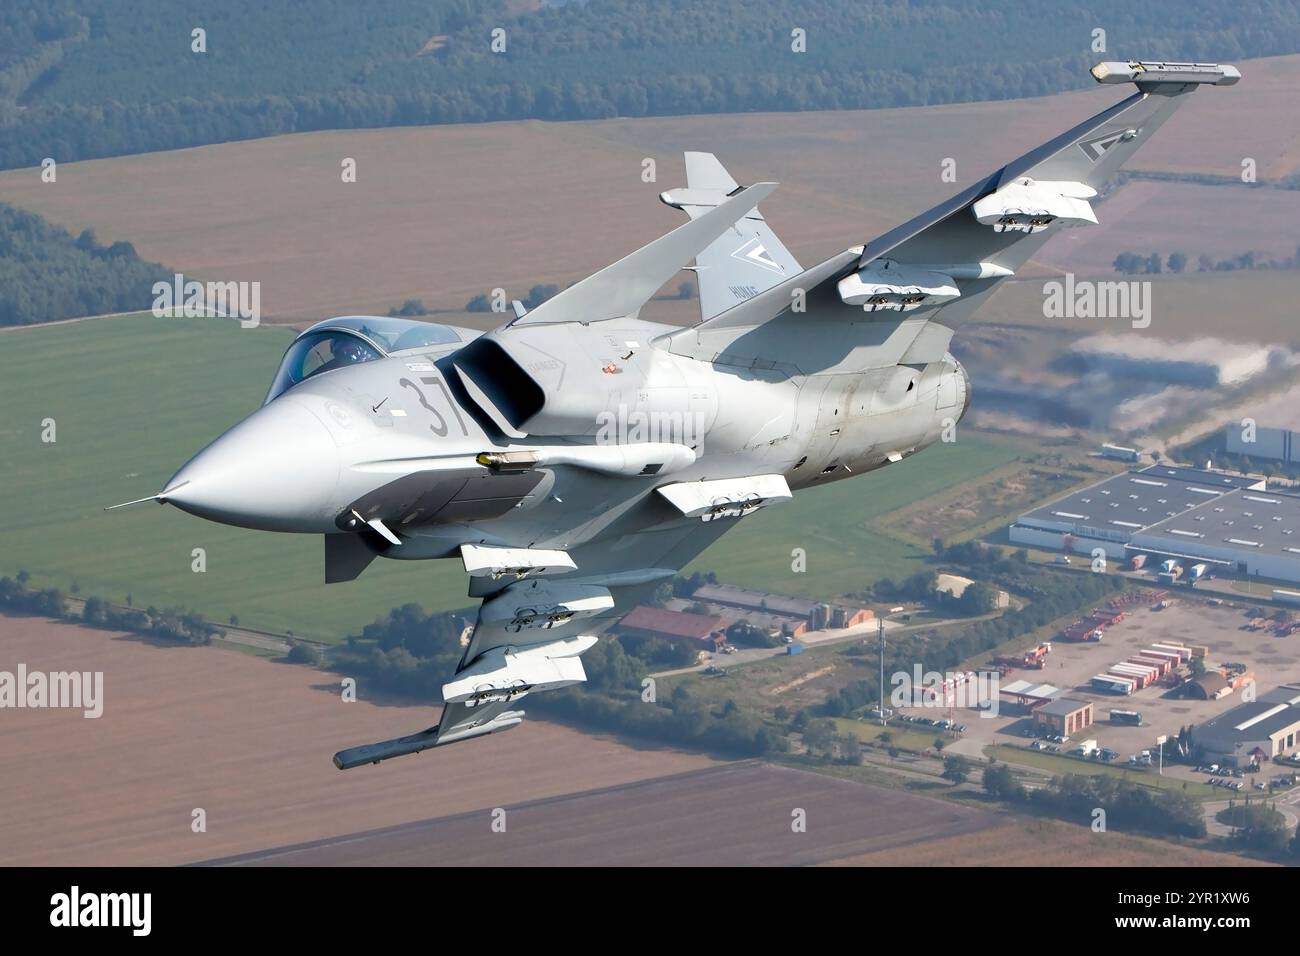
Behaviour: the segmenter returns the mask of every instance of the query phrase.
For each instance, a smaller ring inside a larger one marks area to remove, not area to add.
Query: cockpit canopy
[[[333,370],[383,358],[390,354],[410,349],[455,344],[463,341],[457,331],[446,326],[410,320],[367,316],[350,316],[321,321],[298,336],[285,353],[265,401],[269,402],[305,379]]]

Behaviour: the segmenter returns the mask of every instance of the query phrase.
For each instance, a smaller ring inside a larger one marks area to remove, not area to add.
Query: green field
[[[946,744],[956,738],[937,728],[931,728],[928,733],[918,729],[913,729],[901,722],[891,722],[884,728],[875,719],[861,720],[846,718],[835,718],[833,721],[839,733],[855,736],[863,743],[879,746],[878,741],[882,733],[887,732],[891,735],[890,744],[902,750],[922,753],[934,750],[935,739],[942,739]]]
[[[153,494],[192,454],[258,406],[293,330],[271,327],[242,330],[236,322],[212,319],[159,319],[146,314],[0,333],[0,374],[5,396],[0,432],[0,506],[7,516],[0,538],[0,575],[28,569],[35,585],[67,588],[75,581],[84,595],[96,594],[121,603],[129,593],[137,606],[180,604],[222,624],[235,613],[241,624],[320,640],[339,641],[393,606],[410,601],[441,610],[470,605],[459,562],[375,562],[357,582],[324,586],[322,544],[317,536],[279,535],[220,526],[150,502],[106,513],[104,506]],[[193,573],[191,551],[199,546],[206,550],[207,572]],[[57,442],[41,443],[42,419],[55,419]]]
[[[884,526],[884,520],[905,506],[992,472],[1021,456],[1026,447],[1014,440],[968,432],[960,432],[957,442],[932,446],[920,454],[867,475],[801,491],[794,501],[760,511],[725,536],[720,543],[696,560],[688,570],[715,571],[723,582],[815,599],[826,599],[861,589],[884,576],[899,580],[923,568],[931,549],[901,539]],[[807,557],[806,573],[792,571],[792,549],[803,548]]]
[[[1183,792],[1197,799],[1223,799],[1226,792],[1199,782],[1187,782],[1179,778],[1162,776],[1153,771],[1134,769],[1125,766],[1074,758],[1006,745],[995,745],[985,748],[985,754],[1013,766],[1032,767],[1055,774],[1102,775],[1122,778],[1145,787]]]
[[[320,538],[257,532],[219,526],[153,503],[105,513],[106,505],[155,494],[188,457],[258,406],[292,331],[281,327],[241,328],[234,322],[211,319],[164,319],[135,315],[0,333],[0,381],[4,381],[4,417],[0,424],[0,505],[7,517],[0,538],[0,574],[30,571],[33,585],[66,588],[140,606],[183,605],[220,624],[236,614],[241,625],[337,642],[394,606],[413,601],[432,611],[471,605],[458,561],[375,562],[357,582],[325,587]],[[1019,447],[1009,442],[965,433],[956,444],[942,445],[869,476],[801,493],[798,500],[754,515],[696,562],[730,582],[820,598],[858,589],[883,574],[901,577],[920,567],[923,551],[880,532],[873,522],[918,498],[993,470],[1016,457]],[[808,573],[792,574],[790,552],[796,546],[808,550]],[[192,548],[206,549],[207,572],[192,572]],[[57,442],[42,443],[42,420],[55,420]]]

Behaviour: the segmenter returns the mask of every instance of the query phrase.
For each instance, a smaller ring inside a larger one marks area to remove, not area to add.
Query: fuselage
[[[657,486],[667,483],[779,473],[795,490],[862,474],[914,453],[944,437],[964,414],[970,397],[967,374],[949,354],[940,362],[808,375],[735,367],[671,353],[651,343],[667,327],[629,320],[564,328],[557,341],[513,341],[505,335],[406,323],[443,332],[410,348],[389,348],[347,324],[395,325],[390,319],[324,322],[300,336],[288,353],[265,404],[194,457],[168,483],[161,498],[199,517],[243,527],[284,532],[365,535],[373,550],[388,557],[414,559],[451,556],[465,542],[566,550],[627,528],[628,522],[650,524],[664,518],[647,499]],[[368,348],[357,355],[352,337]],[[402,345],[396,331],[387,344]]]

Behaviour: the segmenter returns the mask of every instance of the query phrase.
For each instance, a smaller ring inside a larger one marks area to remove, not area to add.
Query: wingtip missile
[[[1158,61],[1136,61],[1120,62],[1110,61],[1097,64],[1089,71],[1096,81],[1105,84],[1119,84],[1131,82],[1142,84],[1156,83],[1203,84],[1227,86],[1236,84],[1241,78],[1240,70],[1229,64],[1164,62]]]

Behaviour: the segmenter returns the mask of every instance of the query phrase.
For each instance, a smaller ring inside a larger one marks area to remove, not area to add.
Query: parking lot
[[[1066,753],[1080,740],[1096,740],[1099,747],[1117,752],[1116,764],[1126,764],[1130,756],[1149,749],[1158,761],[1156,739],[1159,735],[1176,736],[1182,727],[1203,722],[1241,702],[1240,691],[1218,700],[1177,699],[1167,687],[1153,685],[1127,696],[1100,693],[1090,688],[1090,678],[1156,642],[1172,641],[1208,647],[1207,665],[1212,669],[1224,662],[1241,662],[1256,675],[1258,692],[1263,693],[1283,683],[1300,683],[1300,634],[1278,639],[1271,632],[1243,630],[1247,617],[1244,605],[1210,605],[1206,600],[1171,597],[1171,606],[1159,611],[1142,604],[1129,609],[1124,620],[1106,629],[1101,643],[1077,643],[1054,640],[1043,670],[1015,669],[1002,678],[1003,685],[1019,679],[1050,684],[1063,689],[1068,697],[1094,703],[1093,726],[1073,735],[1073,742],[1057,746]],[[1033,735],[1033,723],[1027,711],[1004,697],[996,717],[983,719],[975,709],[955,708],[951,717],[967,731],[948,749],[974,757],[982,756],[985,747],[998,743],[1026,744]],[[1108,718],[1110,709],[1138,711],[1143,719],[1139,726],[1112,724]],[[1193,773],[1192,768],[1166,765],[1165,773],[1204,783],[1209,775]],[[917,707],[904,713],[929,718],[948,717],[948,711]],[[1258,777],[1266,781],[1293,769],[1268,765]],[[1251,789],[1249,776],[1244,789]]]

